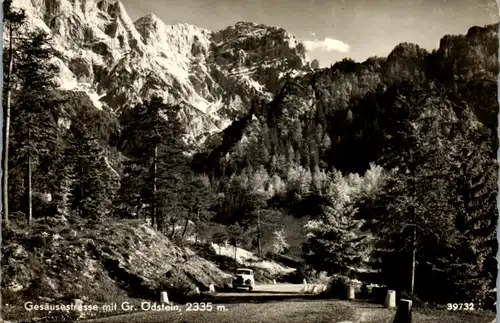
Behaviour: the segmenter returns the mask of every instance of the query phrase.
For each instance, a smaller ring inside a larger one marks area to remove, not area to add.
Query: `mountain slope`
[[[179,297],[178,292],[185,288],[192,294],[196,286],[207,291],[210,283],[220,287],[231,275],[222,271],[214,264],[198,256],[186,249],[177,247],[164,236],[140,221],[115,221],[101,224],[97,226],[87,223],[69,225],[65,223],[56,223],[52,222],[38,224],[28,232],[23,227],[17,227],[4,238],[2,265],[8,278],[3,280],[2,285],[4,290],[3,299],[14,305],[18,299],[27,297],[31,302],[70,302],[74,298],[83,298],[95,303],[102,303],[130,301],[129,297],[156,301],[159,291],[168,288],[170,297],[175,299]],[[31,314],[35,317],[54,320],[51,316],[64,313],[42,312]],[[15,316],[16,305],[5,310],[4,316]],[[170,287],[175,280],[177,290]],[[27,320],[25,311],[21,317]]]
[[[241,160],[250,158],[253,167],[262,162],[255,153],[259,146],[265,145],[266,150],[275,154],[287,155],[288,145],[299,155],[302,165],[306,167],[322,164],[328,168],[335,167],[344,171],[364,172],[370,162],[376,161],[383,153],[380,146],[372,144],[377,137],[369,137],[366,133],[374,134],[371,128],[386,130],[388,125],[379,124],[378,106],[393,105],[393,101],[381,102],[383,95],[389,88],[398,89],[405,83],[418,84],[434,83],[440,90],[448,92],[453,103],[449,108],[452,114],[459,113],[456,117],[467,128],[476,123],[475,128],[490,132],[496,129],[498,108],[496,100],[496,76],[498,72],[498,49],[497,24],[483,28],[475,27],[470,29],[467,35],[444,36],[439,49],[429,52],[415,44],[403,43],[395,47],[387,58],[371,58],[360,64],[346,58],[328,68],[298,76],[286,83],[272,101],[262,107],[255,114],[260,125],[267,127],[265,138],[259,133],[249,123],[245,128],[234,131],[229,128],[225,130],[232,144],[223,144],[197,157],[197,164],[205,165],[204,170],[221,169],[220,163],[230,159],[232,164],[246,164]],[[328,146],[321,150],[313,165],[308,164],[311,146],[315,152],[323,140],[329,141]],[[453,117],[446,112],[437,118],[443,122]],[[260,138],[252,145],[247,145],[248,138]],[[370,99],[376,93],[380,94],[379,99]],[[455,105],[462,106],[458,110],[451,107]],[[355,126],[362,120],[363,126]],[[363,143],[354,147],[354,142]],[[429,97],[433,96],[429,90]]]
[[[253,98],[270,99],[276,90],[279,77],[293,71],[298,72],[306,68],[307,59],[304,48],[297,39],[281,28],[245,23],[239,23],[218,32],[214,32],[186,24],[166,25],[152,13],[133,22],[120,1],[14,0],[13,7],[26,9],[28,17],[27,30],[43,29],[53,37],[53,43],[61,56],[53,61],[60,68],[59,83],[65,89],[86,92],[98,109],[106,105],[118,114],[153,95],[159,95],[170,103],[185,103],[182,116],[188,129],[190,138],[198,142],[207,135],[225,128],[236,117],[246,114],[249,104]],[[267,44],[263,48],[254,44]]]

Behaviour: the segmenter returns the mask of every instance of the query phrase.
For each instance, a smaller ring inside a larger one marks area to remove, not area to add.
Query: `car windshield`
[[[251,275],[251,271],[249,270],[238,270],[237,273],[239,275]]]

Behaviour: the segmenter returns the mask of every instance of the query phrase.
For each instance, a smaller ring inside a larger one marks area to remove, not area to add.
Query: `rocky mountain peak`
[[[253,98],[270,99],[280,86],[279,80],[283,75],[303,72],[307,59],[305,50],[299,40],[282,28],[263,25],[250,22],[239,22],[220,31],[214,32],[188,24],[167,25],[154,14],[148,14],[133,22],[121,2],[108,0],[14,0],[14,7],[26,9],[28,17],[27,29],[42,29],[49,33],[61,55],[55,62],[60,68],[59,83],[65,90],[82,91],[88,94],[97,108],[108,107],[119,114],[154,95],[160,95],[168,102],[175,104],[184,102],[183,115],[192,138],[202,138],[211,133],[220,131],[232,122],[234,117],[246,114]]]

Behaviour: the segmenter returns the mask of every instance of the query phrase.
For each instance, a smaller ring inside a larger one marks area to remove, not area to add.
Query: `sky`
[[[465,34],[470,27],[499,22],[499,10],[496,0],[270,0],[120,0],[133,20],[150,13],[155,13],[165,24],[187,23],[211,30],[216,31],[240,21],[250,21],[284,28],[304,42],[310,59],[318,59],[321,66],[327,66],[347,57],[361,62],[372,56],[387,56],[396,45],[402,42],[415,43],[429,50],[437,48],[441,37],[447,34]]]

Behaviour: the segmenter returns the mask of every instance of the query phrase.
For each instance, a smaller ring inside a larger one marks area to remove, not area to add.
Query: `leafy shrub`
[[[349,287],[353,285],[349,277],[341,275],[336,275],[331,278],[328,286],[328,290],[327,292],[328,296],[338,298],[345,298],[347,294]]]
[[[159,285],[160,291],[166,291],[168,294],[169,300],[181,303],[189,301],[193,296],[193,292],[196,287],[189,279],[185,274],[178,271],[173,271],[175,272],[168,273],[165,278],[161,281]]]
[[[303,283],[304,278],[309,284],[323,284],[328,285],[330,281],[330,278],[325,271],[319,271],[312,269],[308,266],[303,264],[298,266],[296,270],[286,275],[285,275],[278,279],[281,282],[283,282],[295,284],[299,284]]]
[[[312,270],[307,272],[307,276],[308,276],[307,282],[313,284],[323,284],[327,285],[330,283],[331,277],[327,275],[328,274],[324,271],[320,271]]]

